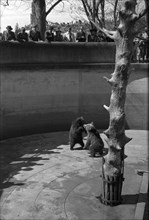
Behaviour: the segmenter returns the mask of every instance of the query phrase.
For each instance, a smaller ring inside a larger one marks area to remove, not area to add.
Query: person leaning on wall
[[[15,33],[12,31],[13,29],[9,24],[6,28],[6,29],[3,33],[2,40],[7,41],[15,41],[16,39]]]
[[[98,42],[97,29],[96,28],[92,28],[91,30],[90,28],[90,34],[88,36],[88,42]]]
[[[77,42],[86,42],[86,34],[83,28],[84,27],[81,27],[79,32],[77,32],[76,38]]]
[[[28,35],[25,30],[25,27],[22,27],[21,30],[17,35],[17,41],[22,42],[28,42]]]
[[[62,42],[63,41],[63,37],[59,26],[57,30],[56,29],[56,34],[54,38],[54,41],[58,42]]]
[[[65,34],[64,32],[63,38],[65,42],[75,42],[76,41],[75,36],[76,35],[72,32],[72,28],[70,26],[68,30]]]
[[[50,29],[46,31],[45,34],[45,40],[46,42],[50,42],[54,41],[55,36],[54,35],[53,27],[52,26],[49,28]]]
[[[32,41],[42,41],[41,35],[39,29],[38,31],[38,26],[37,25],[33,25],[32,24],[31,29],[29,33],[29,40]]]
[[[144,31],[142,35],[144,42],[144,62],[148,62],[149,60],[149,30],[148,29],[149,27],[145,27]]]

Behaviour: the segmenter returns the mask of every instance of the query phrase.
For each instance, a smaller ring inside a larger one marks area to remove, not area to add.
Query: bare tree
[[[46,28],[46,18],[55,7],[62,2],[66,1],[68,0],[15,0],[14,3],[14,4],[20,1],[21,1],[27,4],[28,3],[32,3],[31,6],[32,10],[31,17],[31,23],[33,24],[37,24],[42,36],[42,39],[44,39],[44,35]],[[9,2],[12,0],[2,0],[1,4],[4,6],[9,6]]]
[[[38,27],[41,33],[41,36],[44,41],[44,35],[46,28],[46,7],[45,0],[33,0],[32,3],[32,9],[31,20],[31,24],[38,24]]]
[[[7,6],[9,6],[9,0],[1,0],[0,3],[0,5]]]
[[[130,66],[133,49],[133,41],[136,32],[135,27],[136,22],[147,12],[147,8],[141,12],[137,14],[136,11],[136,0],[125,0],[123,4],[124,4],[124,9],[119,11],[119,24],[118,28],[114,31],[109,31],[104,28],[101,28],[99,23],[92,21],[93,24],[100,30],[106,34],[110,38],[114,39],[116,46],[116,54],[115,67],[114,71],[111,75],[111,78],[104,77],[111,86],[111,94],[110,103],[109,107],[104,104],[104,108],[109,112],[110,118],[109,123],[109,127],[104,133],[106,136],[106,141],[109,148],[108,153],[103,159],[103,173],[104,177],[107,182],[113,178],[118,179],[121,175],[122,168],[124,163],[124,146],[132,139],[125,135],[125,114],[124,110],[126,95],[126,89],[128,81],[130,74]],[[110,200],[109,188],[107,187],[104,194],[103,202]]]
[[[91,20],[95,22],[95,20],[99,20],[98,21],[100,24],[100,26],[103,26],[102,21],[104,22],[105,18],[104,20],[104,4],[105,0],[81,0],[86,14],[89,21],[92,21]],[[101,16],[102,14],[102,18],[103,19],[99,18],[99,6],[101,6],[102,13]],[[91,22],[92,27],[93,25],[93,23]]]
[[[32,25],[34,22],[34,24],[38,24],[39,29],[41,33],[42,38],[44,41],[44,36],[46,28],[46,18],[51,11],[60,3],[64,0],[50,0],[52,1],[48,0],[47,1],[43,0],[32,0],[32,13],[31,17],[32,17],[31,21]],[[49,3],[50,7],[49,7],[46,12],[46,2]]]

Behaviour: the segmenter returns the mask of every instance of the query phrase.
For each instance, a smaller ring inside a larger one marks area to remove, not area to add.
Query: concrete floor
[[[116,220],[136,220],[147,219],[148,210],[144,211],[146,202],[148,183],[148,175],[144,174],[139,176],[136,172],[137,169],[148,170],[148,131],[128,130],[126,132],[127,136],[133,138],[131,142],[126,145],[124,153],[128,156],[125,160],[125,170],[124,175],[125,179],[123,184],[122,199],[122,204],[114,207],[105,206],[99,202],[99,197],[102,192],[102,180],[100,176],[101,172],[101,157],[91,158],[86,150],[80,150],[78,145],[73,152],[69,150],[68,139],[68,132],[49,133],[29,136],[5,140],[0,142],[0,169],[1,177],[0,181],[1,195],[1,220],[77,220],[101,220],[105,219]],[[102,138],[105,136],[102,134]]]

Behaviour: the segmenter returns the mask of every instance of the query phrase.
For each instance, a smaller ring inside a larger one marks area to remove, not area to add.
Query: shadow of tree
[[[18,174],[21,170],[24,171],[30,171],[34,169],[34,166],[41,166],[43,165],[42,161],[44,160],[48,160],[50,159],[48,155],[51,154],[59,154],[61,153],[54,150],[57,149],[63,149],[59,147],[59,146],[63,144],[67,145],[68,143],[68,133],[66,132],[58,132],[54,133],[50,133],[38,135],[34,135],[4,140],[0,142],[1,145],[0,150],[0,190],[0,197],[4,188],[8,188],[12,186],[19,185],[24,185],[23,181],[18,183],[13,178],[14,175]]]

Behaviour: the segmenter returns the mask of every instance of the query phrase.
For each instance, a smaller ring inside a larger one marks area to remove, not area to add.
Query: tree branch
[[[99,23],[98,25],[96,21],[96,23],[90,19],[90,21],[93,25],[94,23],[94,26],[98,29],[96,30],[100,30],[102,32],[108,37],[114,40],[115,38],[116,31],[110,31],[104,28],[101,28],[99,25]]]
[[[57,6],[62,0],[57,0],[49,9],[46,13],[46,17],[53,9],[53,8]]]
[[[88,11],[93,18],[93,13],[91,8],[88,3],[87,0],[82,0],[84,3],[87,7]],[[84,2],[84,1],[85,1],[86,2]]]
[[[146,1],[146,8],[137,15],[135,19],[137,21],[145,15],[149,9],[149,1]]]
[[[10,0],[6,0],[6,6],[9,6],[9,2],[8,1]]]
[[[5,3],[0,1],[0,5],[7,6],[9,6],[9,0],[5,0]]]
[[[148,9],[149,9],[149,7],[146,8],[146,9],[141,12],[137,15],[136,20],[137,21],[141,18],[146,14]]]
[[[92,12],[87,4],[86,6],[86,2],[83,0],[81,0],[86,14],[89,21],[91,20],[92,14]],[[92,25],[92,23],[90,21],[91,27]]]
[[[116,31],[110,31],[104,28],[103,29],[103,30],[107,36],[111,38],[111,39],[115,39],[115,35]]]
[[[117,18],[116,13],[118,2],[118,0],[116,0],[114,6],[114,13],[113,11],[114,15],[114,27],[116,27],[116,20]]]
[[[102,15],[101,19],[102,23],[102,27],[105,27],[105,10],[104,12],[105,4],[105,0],[101,0],[100,4],[101,6],[101,17]]]
[[[82,0],[82,3],[86,14],[89,20],[90,20],[90,15],[87,7],[84,1],[85,0]]]

